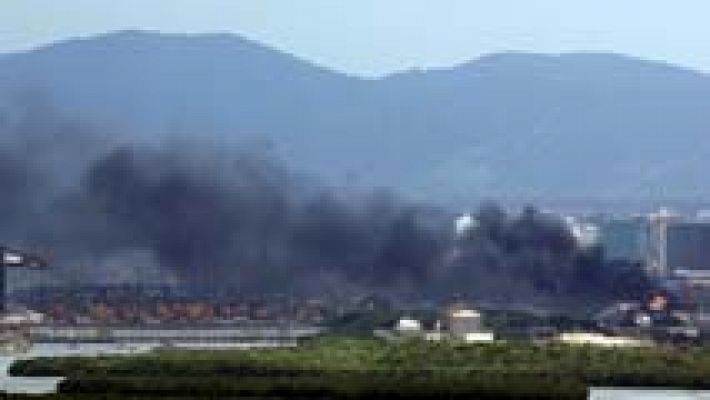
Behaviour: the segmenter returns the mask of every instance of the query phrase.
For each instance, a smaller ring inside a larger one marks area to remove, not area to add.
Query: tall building
[[[703,314],[710,313],[710,222],[706,220],[695,220],[672,223],[667,226],[667,262],[673,281],[682,288],[681,292],[688,304],[693,306],[695,310]]]
[[[647,258],[649,242],[649,224],[647,219],[642,217],[631,217],[627,218],[606,218],[596,223],[599,228],[599,242],[603,249],[606,258],[614,260],[626,260],[644,264]]]
[[[650,215],[649,222],[649,241],[647,261],[647,266],[650,273],[659,278],[665,279],[674,278],[710,277],[710,221],[706,219],[685,219],[675,215],[666,209],[662,209],[658,212]]]
[[[703,276],[710,277],[710,222],[695,220],[693,221],[676,222],[669,224],[666,228],[666,260],[667,266],[672,275],[677,276],[699,277]]]
[[[648,271],[652,276],[663,279],[671,277],[671,268],[668,262],[668,229],[669,225],[677,221],[678,217],[665,208],[661,208],[658,212],[654,213],[649,216],[649,241],[647,261],[646,266]]]

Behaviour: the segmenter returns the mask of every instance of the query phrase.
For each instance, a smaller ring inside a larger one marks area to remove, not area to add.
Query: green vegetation
[[[381,309],[379,310],[362,310],[352,311],[327,321],[326,325],[332,334],[351,337],[371,337],[373,329],[388,329],[394,326],[399,318],[405,315],[411,318],[423,321],[432,321],[443,318],[437,310],[410,310],[406,311],[391,309]]]
[[[162,350],[143,355],[123,356],[44,358],[16,362],[11,368],[11,374],[27,376],[68,376],[60,386],[61,394],[120,394],[124,396],[174,396],[197,397],[249,396],[266,397],[408,397],[453,397],[539,399],[585,399],[588,386],[657,386],[699,388],[710,388],[710,348],[600,348],[557,344],[539,345],[515,342],[474,345],[466,345],[449,342],[431,343],[415,340],[393,343],[370,339],[330,338],[319,339],[300,348],[284,349],[215,351]]]

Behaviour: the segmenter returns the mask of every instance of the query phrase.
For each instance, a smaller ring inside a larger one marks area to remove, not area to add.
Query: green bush
[[[180,396],[184,394],[292,397],[364,396],[396,398],[401,395],[431,397],[439,395],[484,398],[558,398],[563,399],[584,398],[588,386],[656,386],[698,388],[710,388],[710,348],[688,348],[659,347],[639,348],[603,348],[555,344],[541,345],[519,342],[467,345],[450,342],[431,343],[418,340],[389,343],[382,340],[326,337],[297,348],[212,351],[162,350],[140,355],[88,357],[43,358],[15,362],[9,371],[14,375],[33,376],[67,376],[60,390],[69,393],[122,393],[128,395],[152,395]]]

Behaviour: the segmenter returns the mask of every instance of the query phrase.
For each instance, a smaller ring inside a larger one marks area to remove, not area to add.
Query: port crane
[[[0,246],[0,314],[4,314],[6,311],[6,303],[5,299],[6,295],[6,275],[8,267],[9,268],[47,269],[49,265],[48,261],[43,257],[39,255],[27,252],[4,246]]]

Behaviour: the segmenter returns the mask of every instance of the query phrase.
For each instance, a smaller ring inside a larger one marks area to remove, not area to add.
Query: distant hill
[[[65,113],[145,139],[170,134],[189,134],[270,143],[278,154],[296,168],[335,182],[392,186],[413,195],[461,206],[475,203],[480,198],[539,201],[567,199],[633,201],[673,198],[695,200],[710,196],[710,111],[710,76],[668,65],[611,54],[565,54],[560,56],[516,53],[496,54],[450,68],[399,73],[378,79],[361,79],[332,71],[230,34],[190,36],[127,31],[86,39],[62,42],[33,51],[0,56],[0,104],[12,104],[26,92],[43,93]]]

